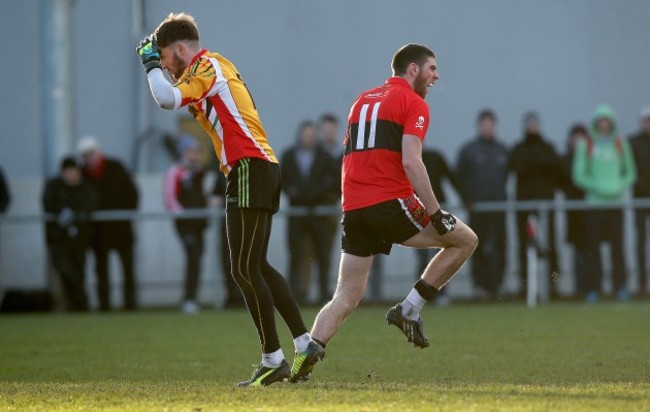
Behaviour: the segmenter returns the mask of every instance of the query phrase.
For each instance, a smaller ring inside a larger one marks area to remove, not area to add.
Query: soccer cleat
[[[429,346],[429,342],[423,330],[423,322],[421,316],[416,320],[408,320],[403,317],[402,312],[402,308],[400,304],[397,304],[389,309],[386,314],[386,320],[389,325],[394,325],[397,327],[406,335],[408,342],[413,342],[416,347],[425,348]]]
[[[274,368],[265,367],[261,364],[255,369],[250,379],[237,384],[238,387],[252,387],[267,386],[273,383],[283,381],[289,378],[291,371],[288,363],[283,359],[280,365]]]
[[[289,379],[290,382],[295,383],[302,381],[306,381],[310,379],[312,370],[317,362],[325,358],[325,351],[318,343],[311,341],[308,345],[305,351],[300,352],[296,352],[291,370],[291,376]]]

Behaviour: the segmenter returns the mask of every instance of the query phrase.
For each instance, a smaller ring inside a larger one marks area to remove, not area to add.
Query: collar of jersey
[[[193,64],[200,58],[209,51],[206,49],[202,49],[192,60],[190,64],[190,66]]]
[[[388,78],[386,82],[387,84],[391,84],[403,86],[410,88],[411,88],[409,84],[404,78],[396,76],[395,76]]]

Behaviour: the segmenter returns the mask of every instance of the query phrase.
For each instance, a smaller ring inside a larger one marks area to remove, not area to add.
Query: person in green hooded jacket
[[[627,140],[618,136],[616,117],[612,108],[606,105],[599,105],[591,120],[589,138],[578,143],[575,153],[572,168],[572,175],[575,185],[585,191],[585,197],[588,202],[601,205],[609,203],[616,204],[622,200],[625,193],[636,181],[637,173],[631,148]],[[626,301],[631,297],[628,289],[623,247],[623,208],[617,208],[601,208],[588,210],[585,216],[585,229],[587,259],[586,302],[595,303],[600,297],[602,281],[602,267],[600,253],[600,243],[609,242],[611,253],[613,286],[619,300]]]

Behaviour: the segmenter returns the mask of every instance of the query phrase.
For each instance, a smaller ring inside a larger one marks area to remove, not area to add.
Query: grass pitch
[[[442,309],[426,308],[423,315],[431,346],[424,350],[413,348],[396,328],[385,325],[384,308],[368,307],[357,309],[328,348],[328,358],[318,365],[310,382],[297,385],[283,383],[257,389],[237,389],[234,384],[249,377],[259,359],[257,337],[246,311],[207,311],[195,317],[168,312],[73,315],[16,315],[0,317],[0,411],[48,410],[77,411],[111,410],[152,411],[348,410],[359,411],[387,410],[498,411],[504,410],[633,411],[650,410],[650,303],[626,305],[604,304],[589,307],[578,304],[556,304],[531,310],[516,304],[454,306]],[[287,329],[280,327],[285,354],[291,363],[293,348]],[[305,318],[310,325],[317,311],[304,310]]]

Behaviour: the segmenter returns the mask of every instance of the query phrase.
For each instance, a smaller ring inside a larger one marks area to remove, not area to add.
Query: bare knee
[[[330,304],[330,305],[334,307],[345,317],[351,314],[358,305],[361,299],[360,297],[352,296],[349,294],[335,294]]]

